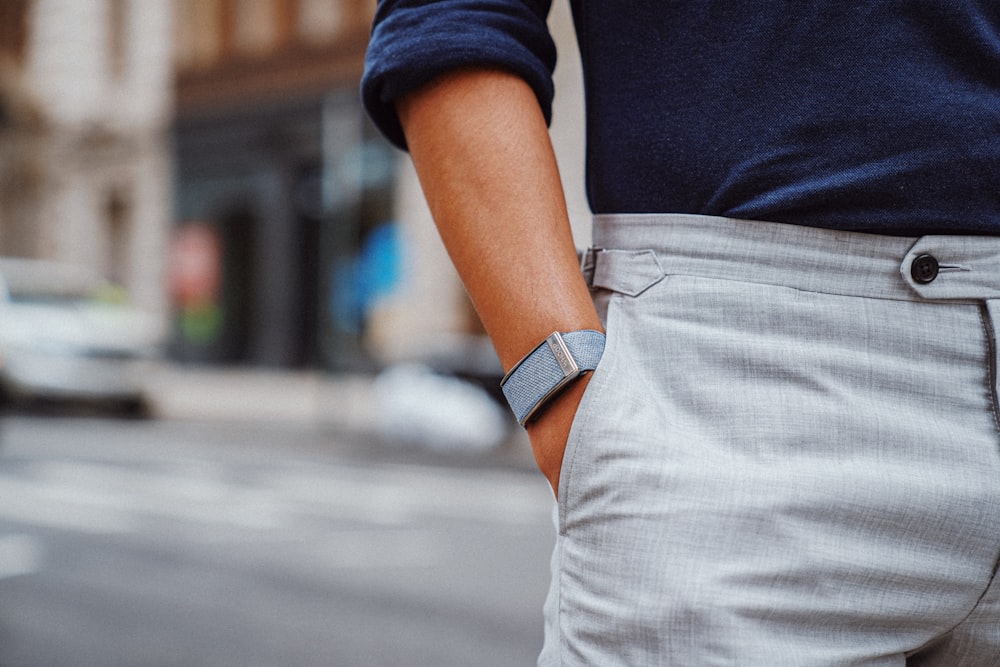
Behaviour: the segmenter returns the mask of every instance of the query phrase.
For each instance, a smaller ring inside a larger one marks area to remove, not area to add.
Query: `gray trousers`
[[[689,215],[598,216],[586,267],[608,330],[606,352],[586,392],[567,445],[560,485],[552,585],[546,604],[546,638],[539,665],[968,666],[1000,666],[1000,584],[994,579],[1000,555],[1000,440],[997,397],[997,330],[1000,318],[1000,238],[941,236],[900,238]]]

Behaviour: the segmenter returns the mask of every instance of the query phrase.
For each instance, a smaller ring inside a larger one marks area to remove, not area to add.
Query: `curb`
[[[337,376],[313,371],[288,371],[246,368],[188,366],[163,364],[152,368],[146,378],[146,392],[150,410],[153,418],[204,421],[268,422],[295,422],[355,430],[370,430],[375,424],[371,408],[372,377],[360,375]]]

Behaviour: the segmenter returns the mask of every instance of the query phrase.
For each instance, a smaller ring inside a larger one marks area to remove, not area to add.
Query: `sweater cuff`
[[[556,58],[555,49],[545,21],[549,3],[510,2],[497,0],[458,0],[434,3],[383,0],[377,11],[361,86],[362,103],[377,127],[395,145],[405,151],[406,143],[394,105],[398,99],[448,72],[466,68],[488,67],[508,70],[524,79],[534,91],[547,123],[551,121],[551,105],[554,91],[551,77]]]

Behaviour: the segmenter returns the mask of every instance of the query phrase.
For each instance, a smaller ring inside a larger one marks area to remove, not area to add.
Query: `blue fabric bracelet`
[[[594,330],[581,330],[566,333],[554,332],[506,373],[501,383],[501,388],[519,424],[523,426],[547,403],[571,382],[587,372],[595,369],[603,354],[605,343],[605,334]]]

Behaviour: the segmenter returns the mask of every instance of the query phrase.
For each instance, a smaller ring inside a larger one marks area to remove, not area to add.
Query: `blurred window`
[[[128,13],[128,0],[109,0],[109,10],[108,14],[109,30],[108,48],[109,52],[109,71],[112,79],[119,82],[124,78],[127,67]]]
[[[344,21],[344,0],[300,0],[297,25],[298,33],[304,41],[312,43],[322,43],[332,41],[341,29]]]
[[[27,20],[28,0],[0,0],[0,53],[9,57],[19,64],[23,59],[27,38]]]
[[[14,303],[54,304],[96,300],[107,284],[99,275],[80,266],[53,262],[25,259],[3,258],[0,262],[0,275],[9,300]]]
[[[223,27],[223,0],[177,0],[175,21],[176,31],[177,62],[180,68],[196,69],[211,66],[218,60],[222,53],[224,40]]]
[[[233,38],[235,50],[244,55],[263,55],[273,51],[278,42],[279,35],[278,4],[277,0],[236,0],[234,10]],[[290,3],[284,2],[280,4],[286,5]]]
[[[108,270],[108,274],[113,281],[123,284],[127,282],[130,234],[131,230],[130,219],[131,208],[129,198],[122,189],[114,189],[107,195],[105,204],[106,234],[106,240],[107,246],[105,264]]]

